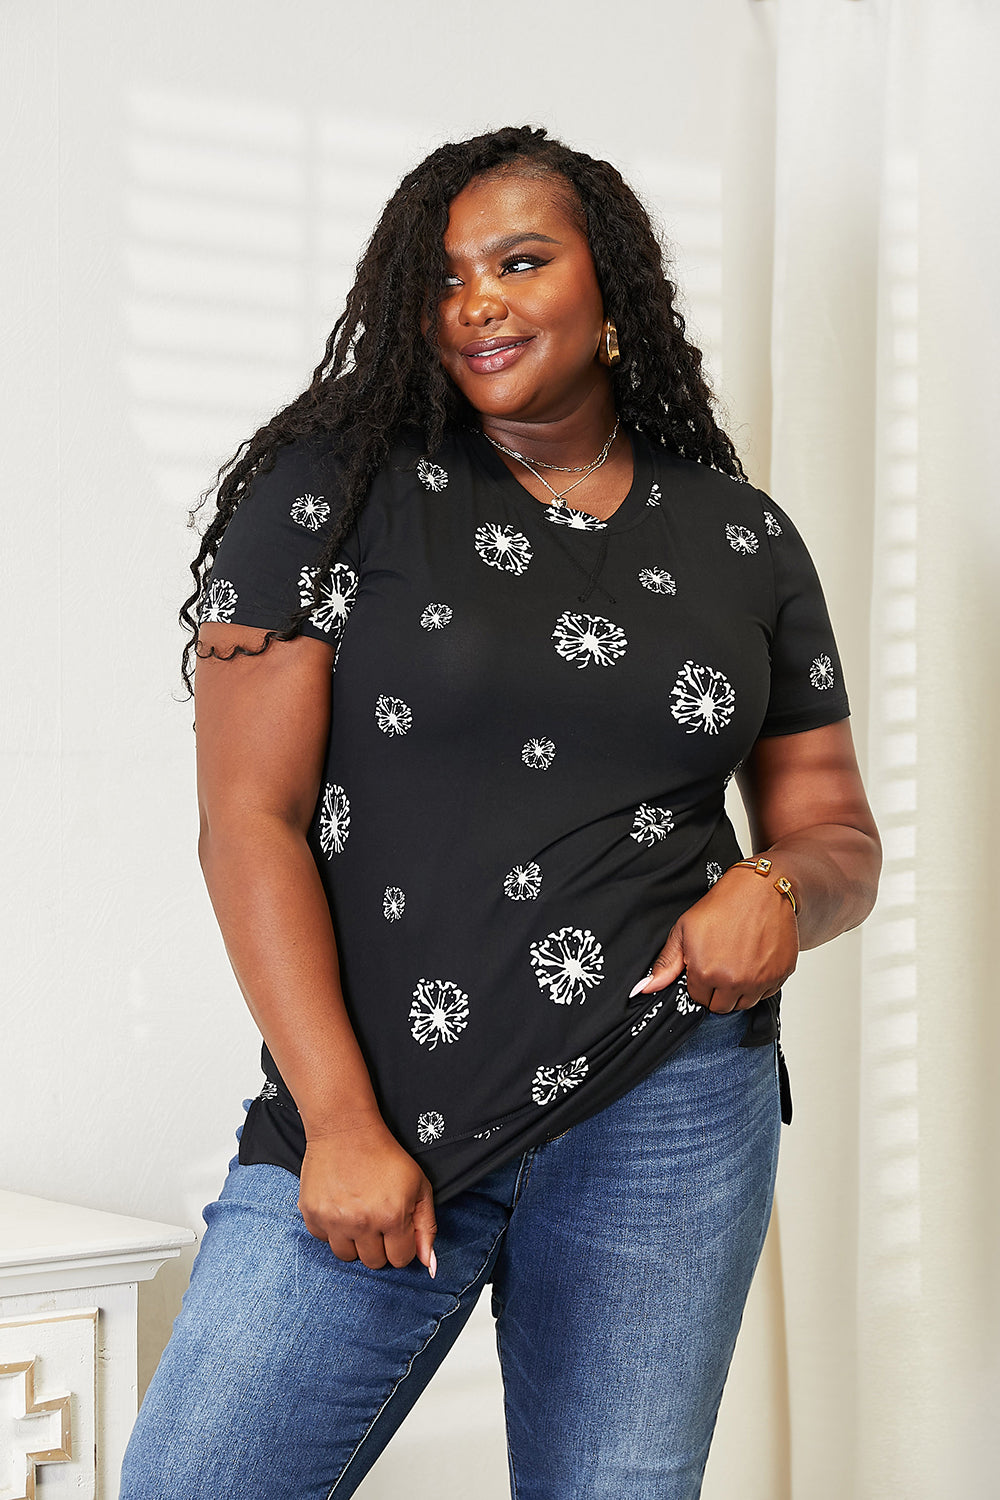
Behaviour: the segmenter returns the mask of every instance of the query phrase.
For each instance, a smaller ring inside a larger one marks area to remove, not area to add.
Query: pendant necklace
[[[506,454],[525,466],[552,495],[555,502],[559,503],[574,489],[605,463],[619,429],[620,419],[616,418],[613,430],[597,458],[584,466],[568,467],[545,463],[541,467],[564,473],[577,473],[581,476],[560,493],[556,491],[539,471],[535,464],[518,451],[510,449],[483,431],[483,435],[497,450]]]

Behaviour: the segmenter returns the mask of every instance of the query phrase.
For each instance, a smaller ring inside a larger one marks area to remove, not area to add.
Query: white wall
[[[258,1091],[257,1037],[232,978],[197,866],[191,707],[179,695],[177,606],[188,591],[186,511],[243,439],[309,381],[368,228],[402,171],[437,143],[501,123],[542,122],[576,146],[613,159],[660,213],[678,242],[679,274],[753,477],[767,482],[773,131],[773,0],[559,1],[528,10],[457,3],[301,3],[92,0],[86,5],[8,0],[1,13],[5,326],[2,344],[5,648],[2,732],[6,888],[0,909],[4,1030],[0,1186],[201,1228],[200,1210],[221,1185],[244,1098]],[[365,1487],[369,1496],[432,1493],[408,1460],[434,1430],[447,1384],[466,1391],[467,1426],[433,1485],[436,1496],[467,1494],[470,1471],[484,1500],[507,1493],[497,1392],[485,1306],[445,1372]],[[142,1381],[154,1366],[189,1271],[190,1261],[165,1269],[143,1296]],[[721,1450],[741,1431],[737,1374],[719,1435]]]

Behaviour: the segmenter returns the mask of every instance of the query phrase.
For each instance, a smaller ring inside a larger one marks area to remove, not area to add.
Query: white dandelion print
[[[828,654],[822,654],[813,660],[810,667],[809,674],[812,685],[819,690],[828,690],[834,686],[834,672],[832,660]]]
[[[375,718],[380,730],[391,737],[406,734],[412,725],[412,711],[402,699],[381,694],[375,704]]]
[[[604,956],[602,946],[590,930],[565,926],[530,946],[530,959],[539,988],[557,1004],[567,1005],[585,1001],[587,990],[598,986],[603,980]]]
[[[507,897],[514,901],[535,900],[540,892],[542,881],[542,872],[537,862],[529,862],[526,866],[516,865],[504,879],[504,891]]]
[[[688,991],[686,973],[682,972],[677,981],[677,993],[675,1001],[675,1007],[678,1014],[683,1015],[694,1014],[699,1008],[696,1002],[691,999]]]
[[[551,637],[559,655],[582,670],[592,664],[604,667],[614,664],[626,653],[627,637],[621,628],[605,617],[566,611],[559,617]]]
[[[708,861],[706,865],[706,876],[708,887],[712,887],[721,877],[724,872],[720,863],[716,861]]]
[[[320,496],[307,493],[296,498],[291,505],[290,514],[292,520],[306,529],[315,532],[329,519],[331,506]]]
[[[725,788],[737,773],[743,764],[742,758],[726,775],[724,779],[723,786]]]
[[[437,1111],[424,1111],[417,1118],[417,1134],[419,1141],[423,1144],[430,1144],[441,1138],[444,1132],[445,1124],[443,1115]]]
[[[272,1101],[277,1099],[278,1095],[277,1085],[272,1081],[268,1080],[264,1084],[260,1091],[258,1098],[263,1101]]]
[[[674,828],[672,810],[641,804],[635,810],[633,825],[630,836],[637,842],[650,847],[667,836]]]
[[[667,595],[676,595],[676,584],[671,574],[663,568],[643,568],[638,575],[638,580],[643,587],[653,593]]]
[[[608,524],[587,513],[574,509],[561,501],[552,501],[547,508],[546,515],[550,523],[565,525],[573,529],[588,531],[604,531]]]
[[[223,578],[212,579],[201,607],[199,618],[201,623],[218,622],[230,623],[238,601],[238,592],[229,581]]]
[[[420,625],[427,630],[439,630],[445,628],[451,621],[454,613],[449,605],[441,603],[431,603],[426,606],[420,617]]]
[[[524,764],[533,769],[547,770],[553,762],[556,752],[556,745],[549,738],[532,738],[527,741],[522,748],[521,757]]]
[[[499,1124],[494,1126],[489,1127],[482,1131],[474,1134],[474,1139],[487,1139],[502,1128]]]
[[[771,511],[764,509],[763,514],[767,534],[774,537],[782,535],[782,528],[777,519]]]
[[[731,548],[738,553],[745,555],[751,555],[756,554],[759,548],[759,539],[753,531],[743,525],[727,524],[725,530],[726,537]]]
[[[449,1044],[455,1041],[468,1024],[468,996],[452,981],[420,979],[413,993],[413,1001],[409,1014],[411,1034],[418,1043],[432,1051],[441,1043]]]
[[[630,1029],[633,1037],[638,1035],[655,1017],[663,1007],[664,1001],[662,995],[640,1018]]]
[[[484,563],[497,569],[519,575],[524,573],[532,559],[533,554],[528,538],[509,525],[488,524],[478,528],[475,535],[476,551]]]
[[[581,1083],[589,1071],[589,1065],[586,1056],[581,1056],[563,1064],[537,1067],[532,1084],[532,1100],[541,1107],[551,1103],[562,1094],[567,1093]]]
[[[661,492],[658,484],[654,482],[646,501],[646,505],[651,507],[660,505],[662,500]]]
[[[430,492],[439,493],[448,486],[448,473],[438,465],[425,458],[421,458],[416,465],[416,475],[421,484]]]
[[[730,723],[735,709],[735,694],[732,686],[722,672],[710,667],[700,665],[689,659],[684,665],[671,692],[671,712],[676,721],[685,726],[687,733],[705,732],[713,735]]]
[[[402,889],[394,886],[387,886],[384,893],[383,902],[383,912],[386,920],[391,922],[398,921],[402,916],[405,910],[405,895]]]
[[[346,793],[341,786],[327,783],[325,787],[320,811],[320,845],[323,852],[328,858],[343,852],[350,830],[350,803]]]
[[[318,603],[311,611],[309,617],[312,623],[339,642],[356,598],[358,586],[358,575],[347,563],[335,563],[320,585]],[[301,569],[298,582],[300,604],[305,605],[311,601],[319,569],[306,566]]]

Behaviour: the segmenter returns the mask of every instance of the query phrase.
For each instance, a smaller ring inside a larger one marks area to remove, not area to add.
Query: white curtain
[[[1000,922],[995,851],[1000,827],[997,596],[1000,511],[990,441],[1000,402],[1000,119],[994,94],[1000,58],[1000,10],[988,0],[775,0],[777,63],[776,189],[772,359],[773,411],[771,493],[799,519],[820,566],[852,686],[854,731],[886,851],[880,902],[865,928],[802,960],[786,1009],[785,1033],[796,1104],[794,1125],[785,1133],[774,1223],[710,1462],[705,1500],[903,1500],[994,1500],[1000,1493],[996,1414],[1000,1370],[997,1044],[1000,1027],[992,964]]]

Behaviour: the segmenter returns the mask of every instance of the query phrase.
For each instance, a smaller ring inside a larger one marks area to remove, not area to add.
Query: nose
[[[507,315],[507,307],[496,283],[492,278],[478,278],[466,283],[460,309],[460,316],[462,323],[471,326],[483,326],[494,321],[502,321]]]

